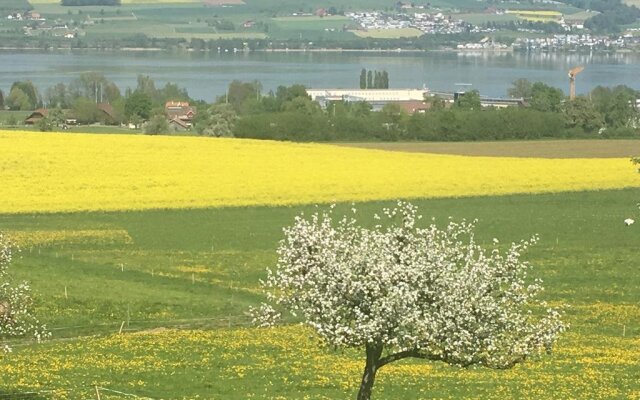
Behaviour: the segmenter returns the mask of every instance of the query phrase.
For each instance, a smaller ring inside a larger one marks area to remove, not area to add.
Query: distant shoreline
[[[242,49],[224,51],[208,50],[199,50],[180,48],[174,48],[170,49],[162,48],[146,48],[134,47],[114,48],[92,47],[79,48],[63,47],[54,47],[46,49],[39,47],[5,47],[0,47],[0,51],[13,51],[17,52],[21,51],[46,52],[80,52],[85,51],[108,52],[137,53],[150,52],[176,52],[178,53],[185,52],[189,53],[194,52],[228,54],[247,53],[251,53],[255,52],[260,53],[397,53],[412,54],[438,52],[449,53],[484,53],[491,54],[525,52],[530,53],[587,54],[591,52],[584,50],[533,51],[515,49],[512,47],[505,48],[485,49],[459,49],[455,48],[433,49],[421,50],[423,49],[405,49],[401,48],[391,49],[357,49],[341,48],[285,49],[280,48],[268,49],[270,48],[248,50]],[[616,49],[614,50],[606,50],[596,51],[595,54],[636,54],[640,53],[631,49]]]

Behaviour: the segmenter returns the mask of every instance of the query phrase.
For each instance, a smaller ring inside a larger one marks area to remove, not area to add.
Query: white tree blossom
[[[11,337],[28,337],[30,336],[39,341],[49,336],[45,326],[38,321],[33,312],[33,301],[31,294],[30,286],[25,282],[14,284],[8,272],[8,268],[12,258],[14,247],[8,238],[0,232],[0,338],[5,339]],[[4,351],[9,351],[10,347],[6,343],[3,347]]]
[[[388,363],[408,357],[415,357],[467,367],[477,365],[499,369],[508,368],[543,350],[549,351],[559,334],[566,328],[558,312],[536,298],[542,289],[540,280],[527,281],[527,273],[532,266],[520,259],[521,252],[535,242],[537,238],[512,244],[504,254],[497,249],[497,239],[492,250],[485,250],[475,242],[472,222],[450,222],[443,230],[433,224],[425,228],[417,227],[417,208],[407,202],[398,202],[397,207],[385,210],[373,228],[360,227],[353,217],[334,218],[332,210],[305,217],[297,216],[293,225],[284,229],[285,236],[278,249],[279,260],[275,269],[269,271],[263,285],[270,305],[263,305],[258,323],[265,327],[279,314],[273,307],[285,309],[305,320],[328,345],[363,348],[366,354],[366,362],[358,399],[370,399],[376,371]]]

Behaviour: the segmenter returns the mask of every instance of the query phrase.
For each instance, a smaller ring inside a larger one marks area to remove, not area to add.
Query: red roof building
[[[175,119],[182,121],[186,126],[191,127],[194,118],[196,114],[196,109],[187,102],[173,101],[168,101],[165,105],[165,111],[170,121]]]

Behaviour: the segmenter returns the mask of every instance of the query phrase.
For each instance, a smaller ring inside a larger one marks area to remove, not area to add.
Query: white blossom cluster
[[[8,268],[12,258],[12,242],[0,232],[0,338],[17,337],[24,337],[31,336],[38,341],[48,337],[49,333],[44,325],[40,323],[33,313],[33,301],[28,283],[23,282],[16,285],[12,284],[11,279],[8,273]],[[4,351],[10,349],[9,345],[4,345]]]
[[[387,358],[378,353],[378,366],[405,357],[419,357],[463,366],[478,365],[494,368],[507,368],[542,350],[549,350],[559,334],[566,329],[559,311],[548,307],[536,298],[543,289],[539,280],[528,282],[527,272],[532,266],[520,259],[521,252],[536,241],[535,237],[530,240],[512,244],[505,253],[498,251],[496,239],[492,250],[486,251],[474,240],[474,223],[451,221],[443,230],[433,224],[423,229],[415,224],[419,218],[417,208],[409,203],[399,201],[395,208],[386,209],[373,228],[360,227],[353,217],[334,218],[332,210],[313,214],[308,218],[297,216],[293,225],[284,230],[285,236],[278,249],[279,258],[276,268],[268,271],[267,279],[262,283],[271,305],[262,305],[262,317],[256,321],[263,326],[270,324],[278,314],[273,307],[282,308],[302,317],[329,344],[334,346],[375,348],[384,349]]]

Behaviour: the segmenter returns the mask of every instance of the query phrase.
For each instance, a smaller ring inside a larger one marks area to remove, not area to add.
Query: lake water
[[[362,68],[389,71],[391,88],[426,88],[442,91],[453,91],[459,88],[478,89],[483,96],[504,96],[512,81],[521,78],[544,82],[568,92],[567,70],[581,64],[586,68],[577,78],[577,93],[586,93],[597,85],[612,86],[623,84],[640,90],[640,54],[578,54],[463,52],[392,53],[334,52],[299,53],[191,53],[147,52],[25,52],[3,51],[0,55],[0,88],[6,92],[15,80],[32,80],[41,92],[59,82],[68,83],[84,71],[98,71],[103,73],[123,90],[127,87],[135,87],[137,74],[146,74],[155,79],[157,88],[170,81],[186,88],[192,97],[209,101],[224,93],[229,82],[235,79],[243,81],[260,80],[266,92],[279,86],[299,83],[312,88],[335,87],[341,88],[358,87],[359,75]]]

